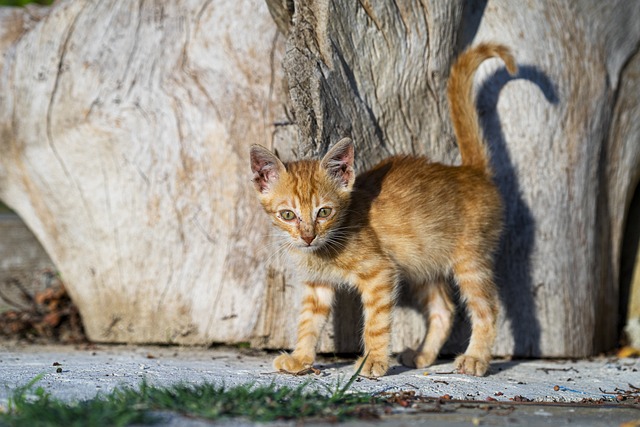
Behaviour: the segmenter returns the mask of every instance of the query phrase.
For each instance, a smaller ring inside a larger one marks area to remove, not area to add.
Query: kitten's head
[[[284,231],[291,247],[303,251],[315,251],[334,239],[348,208],[352,188],[355,180],[354,164],[354,147],[350,138],[344,138],[331,148],[321,161],[313,160],[306,160],[283,164],[278,157],[260,145],[252,145],[250,153],[252,170],[254,174],[254,183],[261,203],[277,228]]]

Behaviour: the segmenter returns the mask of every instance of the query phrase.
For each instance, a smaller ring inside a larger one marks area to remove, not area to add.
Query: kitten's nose
[[[314,235],[310,235],[308,236],[301,236],[302,239],[309,245],[311,245],[312,241],[316,238],[315,237]]]

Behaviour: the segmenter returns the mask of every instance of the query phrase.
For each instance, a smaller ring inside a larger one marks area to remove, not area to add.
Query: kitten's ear
[[[321,161],[321,167],[325,169],[329,175],[338,179],[342,186],[350,190],[355,180],[354,161],[355,150],[352,140],[347,137],[342,139],[331,148]]]
[[[255,144],[251,146],[250,152],[251,166],[254,176],[253,180],[257,191],[264,193],[268,192],[270,186],[278,180],[280,175],[285,169],[283,163],[272,153],[267,149],[259,145]]]

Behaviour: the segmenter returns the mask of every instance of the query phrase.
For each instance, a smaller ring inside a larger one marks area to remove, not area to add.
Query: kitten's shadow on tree
[[[535,235],[535,219],[521,193],[517,170],[510,156],[497,111],[497,105],[500,91],[509,81],[522,79],[532,82],[542,91],[548,102],[556,104],[558,100],[554,86],[547,76],[536,67],[520,65],[518,75],[511,77],[503,67],[485,80],[477,94],[477,107],[484,135],[489,147],[491,163],[495,172],[495,178],[504,202],[504,230],[496,256],[495,275],[500,294],[505,320],[509,325],[513,339],[512,353],[518,357],[537,357],[541,355],[541,334],[535,299],[537,287],[532,281],[531,266]],[[334,338],[335,346],[346,351],[360,352],[362,348],[354,348],[354,343],[359,343],[362,326],[362,308],[357,294],[343,290],[336,295],[336,311],[342,314],[333,320],[335,325]],[[459,308],[451,336],[443,348],[441,355],[454,355],[465,351],[470,335],[470,327],[462,303],[456,301]],[[415,308],[413,299],[402,284],[398,306]],[[535,135],[531,135],[531,143],[535,144]]]
[[[497,108],[498,98],[501,90],[509,81],[523,79],[531,82],[538,86],[548,101],[555,105],[558,101],[554,86],[545,74],[533,66],[520,66],[518,75],[511,77],[503,67],[486,79],[478,91],[477,100],[477,107],[484,136],[488,143],[491,163],[495,173],[495,181],[498,186],[504,202],[504,230],[496,255],[495,278],[500,294],[505,321],[508,322],[513,339],[512,353],[518,357],[539,357],[541,353],[541,340],[540,323],[537,316],[535,299],[537,288],[531,277],[531,259],[535,242],[535,219],[521,193],[517,170],[509,154],[508,146],[503,133]],[[457,297],[454,286],[455,303],[458,308],[451,336],[441,351],[441,355],[452,355],[464,353],[470,336],[470,324],[463,305]],[[402,286],[398,305],[402,307],[410,307],[419,311],[413,304],[413,299],[406,286]],[[536,136],[531,135],[532,143]]]
[[[537,285],[533,283],[531,275],[531,258],[534,250],[535,228],[535,220],[529,207],[522,196],[516,168],[509,154],[508,146],[503,133],[497,110],[497,104],[500,91],[509,81],[521,79],[529,81],[539,88],[549,103],[558,104],[558,97],[553,83],[546,74],[534,66],[519,64],[519,73],[515,76],[510,76],[504,67],[500,69],[484,81],[478,92],[476,102],[484,135],[488,142],[495,179],[504,201],[505,209],[505,221],[503,234],[496,258],[496,281],[499,288],[506,319],[509,323],[513,339],[513,354],[522,357],[535,357],[541,354],[541,338],[540,323],[536,314],[535,298]],[[475,38],[487,5],[486,0],[465,3],[463,10],[463,23],[459,37],[460,51],[471,44]],[[535,144],[536,135],[529,135],[531,143]],[[467,335],[469,331],[467,323]]]
[[[501,127],[497,106],[500,91],[511,80],[526,80],[532,82],[541,90],[548,102],[557,104],[558,100],[553,83],[544,73],[534,66],[520,65],[517,76],[510,76],[504,67],[500,69],[484,81],[478,92],[476,103],[484,135],[489,145],[491,162],[495,172],[495,181],[499,188],[504,202],[504,229],[500,245],[496,255],[496,281],[499,288],[506,319],[509,323],[514,342],[513,353],[520,357],[538,357],[541,353],[540,323],[537,316],[535,297],[538,286],[532,282],[531,265],[535,235],[535,220],[530,209],[522,195],[517,170],[510,156],[508,146]],[[530,143],[535,144],[535,135],[530,135]]]

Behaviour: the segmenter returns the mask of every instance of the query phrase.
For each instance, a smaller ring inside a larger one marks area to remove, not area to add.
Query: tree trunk
[[[0,9],[0,197],[23,217],[59,268],[92,340],[118,342],[200,343],[250,341],[256,346],[285,349],[293,344],[301,290],[283,258],[272,250],[266,216],[261,212],[250,185],[248,147],[255,141],[276,150],[287,159],[319,154],[345,134],[354,137],[358,151],[357,166],[362,170],[394,152],[424,154],[449,164],[459,161],[444,95],[449,68],[456,54],[469,45],[489,39],[512,47],[522,71],[510,79],[498,61],[487,61],[478,74],[478,105],[506,208],[506,228],[496,264],[503,304],[495,353],[525,356],[585,356],[613,346],[617,336],[619,258],[626,212],[640,175],[640,107],[637,94],[640,33],[640,4],[587,0],[576,4],[415,0],[404,2],[267,0],[272,19],[265,4],[256,0],[229,2],[175,0],[171,2],[59,1],[50,9]],[[357,351],[360,315],[356,295],[343,293],[322,338],[320,351]],[[398,309],[394,329],[394,351],[417,343],[425,327],[406,297]],[[462,314],[448,351],[459,350],[467,333]],[[282,82],[288,89],[290,113],[297,126],[284,114]]]
[[[456,54],[469,45],[484,41],[495,41],[513,48],[521,73],[511,79],[498,61],[489,61],[479,71],[477,102],[486,137],[490,144],[497,181],[506,204],[506,225],[496,267],[503,305],[494,353],[524,356],[587,356],[614,346],[618,335],[620,249],[625,217],[640,171],[640,107],[637,94],[640,33],[640,4],[621,1],[611,2],[586,1],[575,4],[537,3],[524,6],[518,2],[496,1],[481,2],[447,1],[373,2],[283,1],[268,1],[281,30],[288,35],[284,63],[294,116],[299,128],[298,155],[319,155],[340,138],[349,134],[356,142],[360,170],[393,153],[426,154],[438,161],[457,163],[457,151],[449,120],[445,89],[449,68]],[[411,307],[399,307],[394,327],[394,351],[417,343],[423,332],[422,320]],[[463,320],[448,347],[449,351],[461,350],[466,334]],[[354,330],[352,320],[342,322],[339,314],[334,328]],[[291,317],[285,312],[277,326]]]
[[[129,342],[194,343],[249,341],[264,299],[267,250],[262,243],[268,230],[253,193],[248,174],[248,146],[257,142],[271,147],[276,124],[284,117],[280,95],[282,41],[264,3],[250,0],[227,2],[177,0],[164,2],[96,1],[58,1],[52,8],[0,9],[0,198],[20,214],[39,239],[59,269],[71,295],[80,310],[89,337],[94,341]]]

